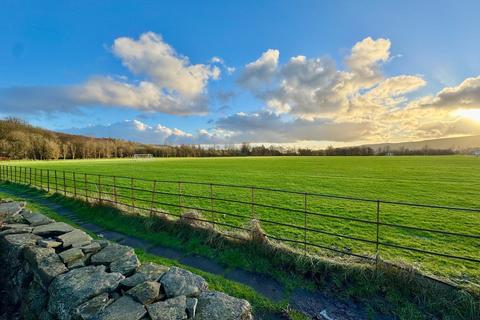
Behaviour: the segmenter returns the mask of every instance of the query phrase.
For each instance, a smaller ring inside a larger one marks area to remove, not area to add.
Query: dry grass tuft
[[[195,210],[188,210],[183,213],[178,221],[179,223],[190,226],[191,227],[205,229],[209,229],[211,228],[211,224],[207,222],[203,221],[204,220],[205,220],[200,212]]]
[[[250,238],[253,243],[258,244],[267,245],[268,243],[268,239],[265,233],[265,232],[261,226],[260,222],[256,219],[252,219],[250,223]]]

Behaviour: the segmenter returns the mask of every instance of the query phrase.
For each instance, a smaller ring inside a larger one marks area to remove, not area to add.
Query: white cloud
[[[453,109],[468,108],[480,108],[480,76],[476,77],[468,78],[458,85],[453,87],[446,87],[440,91],[429,101],[422,103],[423,107],[429,107]]]
[[[353,141],[365,135],[370,128],[371,124],[367,123],[343,122],[337,123],[327,119],[316,119],[312,121],[301,119],[286,119],[280,115],[266,111],[255,113],[239,113],[217,120],[216,127],[225,131],[229,132],[229,142],[234,143],[238,143],[243,141],[254,142],[287,143],[301,141]]]
[[[346,63],[351,71],[353,73],[364,82],[371,81],[375,81],[381,78],[381,73],[379,68],[381,63],[387,61],[390,56],[390,50],[391,44],[390,40],[381,38],[374,40],[370,37],[368,37],[363,40],[355,44],[351,50],[351,54],[346,58]]]
[[[269,49],[263,53],[259,59],[246,65],[243,71],[238,80],[238,83],[246,88],[255,89],[267,83],[272,79],[276,72],[279,58],[279,51],[277,50]]]
[[[381,38],[375,40],[369,37],[355,44],[346,58],[347,71],[338,70],[333,60],[329,58],[308,58],[302,55],[291,58],[285,65],[278,65],[279,51],[270,49],[257,60],[246,65],[245,69],[239,78],[239,83],[250,90],[258,97],[264,100],[271,110],[281,113],[288,113],[294,116],[310,120],[348,111],[351,107],[352,100],[364,94],[364,91],[376,86],[370,96],[376,96],[391,104],[403,101],[403,95],[423,85],[423,81],[420,77],[408,76],[402,76],[382,82],[384,78],[380,66],[390,58],[390,40]],[[397,99],[388,99],[388,94]]]
[[[171,46],[163,41],[161,36],[152,32],[148,32],[141,35],[138,40],[133,39],[126,37],[117,38],[112,47],[113,52],[122,60],[122,64],[128,68],[134,75],[145,75],[158,87],[165,90],[177,92],[182,95],[189,97],[197,96],[203,92],[209,79],[217,79],[219,75],[219,69],[213,67],[201,64],[191,64],[188,58],[183,56],[179,56]]]
[[[138,40],[122,37],[115,40],[112,49],[113,53],[121,59],[122,63],[135,76],[144,77],[139,81],[128,82],[123,76],[117,80],[107,76],[101,76],[93,77],[85,83],[71,86],[19,87],[13,87],[0,89],[0,104],[5,111],[16,112],[58,111],[69,112],[73,111],[80,107],[96,106],[123,107],[147,111],[152,111],[178,115],[197,114],[204,114],[208,109],[206,93],[208,81],[219,79],[221,71],[217,66],[190,63],[189,59],[176,53],[170,45],[164,42],[161,36],[150,31],[141,35]]]
[[[150,126],[138,120],[127,120],[106,125],[97,125],[80,128],[74,128],[66,130],[64,132],[102,138],[116,138],[143,143],[156,144],[172,144],[193,143],[193,135],[176,128],[169,128],[159,124],[154,126]]]

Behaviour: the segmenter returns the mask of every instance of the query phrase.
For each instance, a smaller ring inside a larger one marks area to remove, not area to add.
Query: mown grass
[[[305,195],[255,190],[253,196],[251,189],[204,185],[179,184],[174,181],[186,181],[248,185],[335,195],[463,207],[480,207],[478,192],[480,185],[480,159],[468,156],[439,156],[434,157],[307,157],[223,158],[196,159],[186,158],[143,160],[102,160],[14,162],[10,164],[37,168],[63,170],[149,179],[169,182],[134,181],[133,186],[137,189],[157,190],[152,204],[151,192],[136,190],[132,193],[128,188],[132,186],[131,180],[124,178],[99,178],[93,175],[87,177],[89,197],[113,198],[115,193],[120,201],[131,204],[134,194],[136,206],[168,211],[173,214],[180,214],[177,204],[203,209],[205,218],[240,227],[247,226],[252,216],[262,220],[262,226],[267,233],[276,237],[298,241],[306,240],[313,245],[307,247],[310,252],[325,254],[330,252],[314,247],[317,245],[358,254],[373,256],[377,253],[375,244],[349,239],[353,237],[376,241],[376,225],[311,214],[307,215],[306,224],[312,231],[305,232],[301,229],[305,223]],[[382,222],[461,233],[480,235],[480,213],[411,207],[380,203],[380,218]],[[379,246],[379,255],[385,260],[410,264],[428,274],[446,278],[466,287],[478,287],[480,283],[480,269],[477,263],[440,257],[384,246]],[[384,243],[479,259],[480,243],[478,239],[436,234],[431,232],[381,226],[379,230],[379,240]],[[307,211],[345,218],[356,218],[372,221],[376,220],[377,202],[351,201],[325,197],[307,196]],[[76,174],[76,187],[81,195],[85,186],[82,175]],[[73,176],[70,172],[66,178],[67,192],[73,193]],[[250,206],[253,197],[255,204],[283,207],[290,210],[275,209],[258,205]],[[62,184],[64,179],[60,174],[55,181]],[[195,199],[187,195],[200,195],[205,199]],[[246,203],[234,203],[217,199],[242,201]],[[53,174],[50,178],[50,188],[54,189]],[[99,180],[102,185],[101,190],[95,185]],[[221,213],[209,213],[212,208]],[[113,183],[122,187],[113,189]],[[284,223],[280,226],[269,222]],[[210,195],[218,200],[210,201]],[[44,175],[43,186],[47,183]]]
[[[282,248],[265,247],[250,243],[240,243],[215,236],[210,232],[190,228],[171,221],[129,214],[107,205],[93,205],[77,199],[66,198],[58,194],[52,195],[30,188],[9,184],[3,184],[9,190],[15,192],[27,192],[45,197],[68,208],[87,220],[91,221],[110,229],[119,231],[157,244],[182,250],[187,253],[196,253],[217,261],[227,268],[240,268],[270,274],[286,286],[285,300],[279,303],[273,303],[249,288],[210,274],[188,268],[206,277],[215,289],[250,300],[258,311],[265,310],[280,312],[288,309],[292,319],[301,319],[301,316],[288,308],[287,299],[292,289],[299,287],[313,289],[318,286],[328,295],[348,301],[355,301],[364,305],[371,319],[375,319],[380,315],[389,315],[399,319],[477,319],[479,311],[479,298],[478,294],[450,288],[419,277],[416,273],[400,270],[381,264],[377,267],[356,263],[339,263],[296,254]],[[140,251],[139,256],[146,261],[155,261],[166,265],[179,264],[175,261],[152,256]],[[65,219],[50,213],[54,218]]]

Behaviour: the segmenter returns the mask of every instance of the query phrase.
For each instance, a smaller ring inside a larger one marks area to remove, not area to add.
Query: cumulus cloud
[[[424,81],[420,77],[403,75],[385,80],[380,67],[389,60],[391,42],[387,39],[373,39],[369,37],[354,45],[345,60],[347,70],[339,70],[333,60],[327,57],[308,58],[300,55],[290,58],[286,64],[279,65],[278,61],[279,51],[271,49],[263,53],[259,59],[247,65],[238,80],[240,84],[249,89],[258,97],[264,100],[270,110],[280,113],[287,113],[293,116],[311,120],[335,114],[349,112],[353,107],[358,108],[361,100],[357,97],[364,96],[363,101],[382,103],[388,103],[390,106],[405,101],[402,96],[424,85]],[[353,106],[353,99],[357,103]]]
[[[354,44],[344,59],[344,68],[339,68],[332,58],[296,56],[279,63],[279,50],[270,49],[262,53],[258,59],[245,65],[239,73],[236,88],[223,88],[207,96],[209,82],[220,78],[220,71],[233,72],[220,57],[214,57],[206,64],[193,64],[188,57],[178,54],[160,35],[149,32],[141,35],[138,39],[123,37],[116,39],[111,47],[113,53],[137,80],[129,80],[125,77],[96,76],[82,84],[70,86],[18,87],[0,89],[0,111],[13,112],[52,111],[73,112],[80,106],[113,106],[178,115],[205,114],[211,101],[223,107],[214,109],[216,113],[208,123],[210,127],[191,133],[159,124],[151,126],[136,120],[70,130],[70,132],[99,136],[117,137],[154,144],[226,144],[247,141],[255,143],[292,143],[303,141],[355,142],[360,140],[373,142],[411,140],[480,133],[480,122],[458,113],[458,110],[480,109],[480,76],[467,79],[455,86],[444,88],[434,95],[411,98],[412,93],[427,84],[422,76],[401,74],[388,77],[383,71],[383,65],[391,60],[391,40],[366,38]],[[239,112],[225,116],[228,105],[245,88],[264,104],[255,112]]]
[[[220,71],[217,67],[203,64],[191,64],[188,58],[177,54],[173,48],[168,44],[164,42],[161,36],[152,32],[148,32],[141,35],[139,39],[137,40],[126,37],[117,38],[114,42],[112,49],[115,55],[119,57],[124,65],[135,75],[145,75],[159,88],[169,91],[173,91],[188,97],[197,96],[203,92],[209,79],[219,79]]]
[[[151,126],[137,120],[127,120],[105,125],[94,125],[81,128],[73,128],[64,131],[70,133],[102,138],[115,138],[144,143],[155,144],[174,144],[191,143],[192,141],[193,135],[176,128],[169,128],[159,124]]]
[[[269,49],[261,55],[259,59],[246,65],[242,73],[238,79],[238,83],[244,87],[254,90],[263,85],[267,83],[272,79],[276,72],[279,58],[279,51],[277,50]]]
[[[217,121],[216,126],[226,132],[229,132],[229,142],[235,143],[246,141],[257,143],[265,142],[280,143],[293,143],[301,140],[306,141],[353,141],[366,134],[370,128],[370,123],[341,122],[339,123],[334,122],[329,119],[318,119],[312,120],[299,119],[291,120],[269,111],[263,111],[256,113],[238,113],[221,119]]]
[[[429,107],[453,109],[480,108],[480,76],[466,79],[458,85],[453,87],[447,87],[438,92],[430,101],[426,101],[421,104],[425,107]]]
[[[387,61],[390,56],[390,50],[391,44],[390,40],[381,38],[375,40],[370,37],[368,37],[354,45],[349,56],[347,57],[346,62],[352,73],[362,81],[368,83],[371,81],[375,81],[382,77],[380,69],[380,64]]]
[[[0,104],[5,111],[19,112],[56,111],[71,112],[79,107],[100,106],[124,107],[146,111],[153,111],[181,115],[206,113],[208,109],[208,103],[206,93],[208,82],[219,78],[220,70],[217,66],[201,64],[192,64],[187,57],[180,55],[156,33],[148,32],[141,35],[138,40],[122,37],[115,40],[111,50],[119,58],[124,66],[135,76],[141,77],[140,81],[127,81],[125,77],[118,79],[106,76],[94,76],[85,83],[71,86],[13,87],[0,89]]]

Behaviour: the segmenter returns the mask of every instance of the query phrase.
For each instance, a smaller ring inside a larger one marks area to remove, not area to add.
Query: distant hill
[[[466,136],[462,137],[446,138],[427,140],[409,142],[391,143],[368,144],[362,146],[371,148],[376,151],[380,150],[384,150],[388,148],[393,151],[396,150],[406,149],[413,150],[419,150],[427,148],[432,149],[451,149],[456,151],[460,151],[480,148],[480,135],[476,135],[472,136]]]

